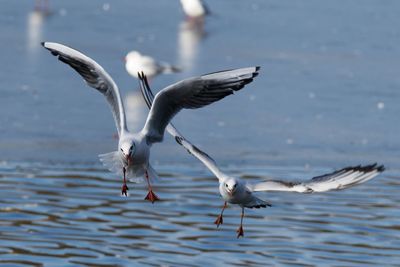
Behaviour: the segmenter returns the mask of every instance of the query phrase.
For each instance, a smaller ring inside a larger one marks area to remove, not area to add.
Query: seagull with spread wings
[[[174,137],[176,141],[186,149],[191,154],[200,160],[219,180],[219,191],[222,197],[225,201],[221,212],[214,223],[218,226],[223,223],[223,213],[228,203],[237,204],[242,208],[240,225],[237,231],[237,237],[243,236],[243,220],[245,208],[265,208],[271,206],[269,203],[257,197],[252,193],[260,191],[281,191],[303,193],[323,192],[333,190],[342,190],[365,182],[373,178],[384,171],[384,166],[375,164],[360,166],[347,167],[322,176],[318,176],[306,181],[298,182],[279,180],[269,180],[254,184],[247,183],[239,178],[230,176],[219,169],[216,163],[209,155],[202,151],[182,136],[182,135],[170,122],[167,127],[167,131]],[[142,94],[149,108],[152,108],[154,96],[145,77],[142,73],[139,77]]]
[[[150,110],[143,128],[139,133],[131,133],[127,128],[124,108],[118,87],[108,73],[95,61],[76,50],[58,43],[46,42],[41,44],[61,61],[67,64],[80,74],[87,84],[103,94],[111,108],[118,132],[119,137],[118,150],[110,153],[99,155],[100,159],[108,169],[123,176],[122,194],[126,196],[128,189],[126,178],[140,177],[145,176],[148,186],[148,193],[145,199],[153,202],[160,199],[153,191],[150,180],[156,178],[157,174],[149,163],[150,149],[152,144],[162,142],[165,129],[172,118],[182,109],[194,109],[203,107],[219,100],[241,89],[250,82],[258,75],[259,67],[251,67],[218,72],[183,80],[161,90],[154,99],[154,104]]]

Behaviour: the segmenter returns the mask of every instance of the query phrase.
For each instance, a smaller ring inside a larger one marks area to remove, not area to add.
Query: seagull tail
[[[119,175],[122,175],[123,164],[119,156],[119,155],[118,151],[115,151],[113,152],[102,154],[99,155],[99,159],[108,170]]]
[[[149,164],[147,168],[148,173],[149,177],[149,178],[152,183],[159,180],[159,177],[157,173],[153,167]]]
[[[177,73],[175,72],[180,72],[183,70],[179,67],[178,67],[171,65],[167,63],[162,63],[162,73],[166,74]]]

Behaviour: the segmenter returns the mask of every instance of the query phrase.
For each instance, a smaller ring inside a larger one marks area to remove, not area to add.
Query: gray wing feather
[[[155,97],[144,127],[143,132],[147,137],[148,142],[152,143],[162,141],[164,132],[166,127],[175,114],[184,108],[189,109],[196,109],[208,105],[221,99],[241,89],[247,84],[253,81],[254,77],[258,76],[259,67],[251,67],[207,74],[199,77],[190,78],[171,85],[160,91]]]
[[[209,155],[198,148],[187,140],[183,136],[174,126],[171,122],[167,125],[166,129],[175,139],[177,143],[184,147],[188,152],[196,157],[207,166],[218,179],[221,180],[225,179],[227,177],[218,167],[216,163]],[[154,96],[149,85],[146,77],[143,73],[139,73],[138,75],[140,83],[140,88],[144,99],[150,110],[154,99]]]
[[[61,44],[49,42],[43,42],[42,45],[51,52],[52,55],[57,56],[60,61],[69,65],[77,72],[78,72],[89,86],[97,90],[105,96],[111,108],[118,132],[120,135],[122,129],[126,130],[126,124],[124,110],[118,87],[110,76],[98,63],[76,50]]]
[[[276,180],[271,180],[255,184],[256,185],[248,185],[248,188],[253,191],[290,191],[302,193],[306,193],[321,192],[333,190],[339,190],[351,187],[367,181],[373,178],[384,171],[384,166],[375,164],[370,165],[347,167],[331,173],[316,177],[304,182],[291,182]]]

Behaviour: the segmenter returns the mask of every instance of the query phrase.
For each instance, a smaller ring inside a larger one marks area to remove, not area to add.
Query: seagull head
[[[234,196],[232,195],[236,192],[238,185],[238,181],[236,179],[232,178],[229,179],[224,182],[224,187],[227,193],[231,196]]]
[[[133,140],[129,141],[126,141],[122,143],[121,142],[120,149],[120,153],[121,153],[123,158],[127,161],[129,161],[132,157],[132,156],[135,152],[136,146]]]

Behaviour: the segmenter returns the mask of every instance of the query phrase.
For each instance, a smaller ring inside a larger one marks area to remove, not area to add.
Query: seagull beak
[[[228,195],[232,197],[233,193],[233,191],[229,189],[227,189],[227,191]]]

